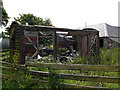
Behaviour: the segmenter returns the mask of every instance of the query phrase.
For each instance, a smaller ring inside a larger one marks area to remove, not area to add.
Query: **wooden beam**
[[[84,89],[97,90],[95,89],[100,90],[118,90],[114,88],[113,89],[111,88],[98,87],[90,86],[77,85],[71,84],[67,84],[61,83],[61,85],[60,83],[61,87],[66,88],[73,88],[77,89],[75,88],[80,89]],[[20,82],[21,78],[20,76],[11,76],[6,74],[2,74],[2,77],[8,79],[11,77],[12,80],[19,80]],[[48,84],[48,82],[44,80],[40,80],[32,79],[31,77],[30,81],[34,83],[37,83],[35,82],[42,84]]]
[[[57,31],[68,31],[73,29],[62,28],[58,28],[49,26],[40,26],[34,25],[36,26],[31,25],[25,26],[27,25],[22,25],[20,26],[25,27],[25,30],[28,31],[54,31],[52,32]]]
[[[9,79],[10,78],[13,80],[17,80],[21,81],[21,77],[19,76],[11,76],[6,74],[2,74],[2,77],[5,78]],[[47,84],[47,82],[43,80],[30,79],[29,79],[32,83],[39,82],[37,83],[43,84]],[[24,79],[26,79],[25,77]]]
[[[59,76],[60,79],[64,79],[73,80],[82,81],[80,80],[85,81],[96,82],[100,82],[113,83],[119,83],[120,78],[114,77],[105,77],[101,76],[103,77],[98,76],[100,77],[96,76],[92,76],[82,75],[78,75],[64,74],[57,74],[55,75]],[[49,72],[36,71],[30,70],[26,72],[30,73],[32,75],[43,76],[44,77],[48,77],[49,73]]]
[[[19,31],[20,29],[20,35],[19,39],[20,37],[19,42],[19,63],[21,64],[25,64],[25,51],[24,38],[24,32],[25,28],[21,26],[20,25]]]
[[[56,31],[54,31],[53,40],[53,58],[56,62],[57,58],[57,46],[58,48],[57,43],[57,36]]]
[[[86,90],[84,89],[93,90],[116,90],[118,89],[110,88],[99,87],[89,86],[78,85],[70,84],[60,84],[63,86],[61,87],[73,89],[77,89]]]
[[[25,28],[26,31],[54,31],[52,32],[57,31],[70,32],[70,33],[77,34],[83,33],[86,34],[86,32],[89,33],[96,33],[98,31],[88,31],[77,29],[61,28],[59,28],[50,26],[46,26],[34,25],[36,26],[30,25],[25,26],[27,25],[20,25],[20,26]]]
[[[38,52],[38,49],[34,43],[32,41],[27,35],[24,31],[25,38],[26,37],[30,43],[34,46],[34,47]]]
[[[6,66],[11,67],[13,65],[11,63],[7,63],[7,62],[0,61],[0,63],[2,66]]]
[[[66,64],[52,63],[28,63],[27,61],[26,65],[29,67],[36,67],[47,68],[48,67],[62,70],[84,70],[97,71],[105,71],[116,72],[120,72],[120,66],[113,66],[99,65],[92,65],[78,64]]]

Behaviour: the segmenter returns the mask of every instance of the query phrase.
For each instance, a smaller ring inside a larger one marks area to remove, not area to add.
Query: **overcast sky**
[[[37,16],[38,17],[43,17],[41,18],[49,17],[51,20],[53,25],[57,27],[66,28],[72,28],[74,29],[85,26],[85,22],[87,26],[90,25],[101,23],[107,23],[114,26],[118,26],[118,1],[120,0],[3,0],[4,7],[6,10],[9,16],[9,18],[10,16],[12,21],[13,19],[13,17],[18,17],[20,13],[21,14],[24,14],[31,13]]]

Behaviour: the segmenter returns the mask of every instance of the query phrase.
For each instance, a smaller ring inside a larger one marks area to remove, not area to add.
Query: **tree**
[[[1,25],[2,26],[6,27],[8,23],[8,18],[9,20],[8,14],[5,9],[4,9],[2,0],[0,2],[0,9],[1,13],[0,11],[2,20]],[[7,32],[2,32],[0,35],[2,38],[6,38],[6,36]]]
[[[2,26],[5,26],[3,27],[7,26],[8,20],[9,18],[7,13],[3,6],[3,2],[1,0],[0,4],[0,8],[2,11]]]
[[[52,24],[50,18],[45,18],[45,19],[38,17],[34,16],[36,15],[31,14],[27,13],[29,14],[20,14],[19,13],[20,17],[14,18],[15,20],[20,22],[21,24],[28,25],[39,25],[48,26],[52,26]],[[44,39],[44,44],[45,43],[52,43],[52,40],[50,39]],[[43,41],[42,39],[39,39],[42,43]]]
[[[38,17],[34,16],[36,15],[30,14],[20,14],[19,13],[20,17],[14,18],[15,20],[20,22],[22,24],[28,25],[26,24],[31,25],[39,25],[48,26],[52,26],[52,24],[50,18],[45,18],[45,19]],[[43,43],[52,43],[52,40],[50,39],[46,39],[42,40],[44,39],[39,39],[39,41],[41,41]]]
[[[5,32],[2,32],[0,35],[2,38],[9,38],[10,32],[9,34],[10,24],[9,26],[5,28]]]
[[[45,18],[45,20],[42,18],[34,16],[36,15],[30,14],[20,14],[19,13],[20,17],[15,17],[14,20],[17,21],[19,21],[21,24],[28,25],[26,24],[31,25],[39,25],[48,26],[52,26],[51,20],[49,18]],[[10,24],[5,30],[5,32],[1,34],[4,34],[1,36],[5,36],[2,38],[9,37],[10,33],[9,35]]]
[[[36,15],[30,14],[20,14],[19,13],[20,17],[14,18],[15,20],[20,22],[22,24],[28,25],[26,24],[31,25],[37,25],[50,26],[52,25],[51,20],[49,18],[45,18],[45,20],[42,18],[34,16]]]

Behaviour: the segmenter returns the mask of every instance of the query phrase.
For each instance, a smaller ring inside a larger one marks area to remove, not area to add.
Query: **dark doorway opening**
[[[102,38],[101,40],[100,38],[100,47],[103,48],[103,43],[104,43]]]

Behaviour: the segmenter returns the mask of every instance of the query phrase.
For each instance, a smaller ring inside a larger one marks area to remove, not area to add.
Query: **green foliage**
[[[96,65],[108,65],[115,66],[119,66],[120,60],[119,62],[120,54],[120,48],[113,48],[109,49],[100,49],[100,53],[99,56],[89,57],[90,56],[82,57],[82,59],[80,55],[76,57],[75,58],[73,62],[75,64],[81,64]],[[71,72],[67,71],[64,71],[64,72],[72,74],[88,75],[93,76],[102,76],[115,77],[119,77],[119,72],[113,72],[97,71],[90,71],[84,70],[78,71],[72,70]],[[90,86],[101,87],[112,88],[116,88],[120,86],[118,84],[108,83],[98,83],[94,82],[82,81],[68,80],[64,80],[65,83],[74,84],[81,85]],[[62,70],[61,72],[63,72]]]
[[[20,22],[21,24],[28,25],[26,24],[31,25],[39,25],[48,26],[52,26],[52,22],[51,22],[50,18],[45,18],[45,19],[38,17],[33,14],[27,13],[29,14],[19,14],[20,16],[19,17],[15,17],[14,20]],[[10,24],[9,26],[5,28],[5,32],[2,32],[2,37],[5,38],[9,37],[10,33],[9,34]],[[8,22],[6,18],[5,21],[6,19],[6,23],[4,20],[5,27],[6,26]],[[48,43],[50,42],[51,44],[51,38],[50,40],[49,38]],[[5,16],[4,15],[4,17],[5,17]],[[8,19],[9,19],[9,18],[8,17]]]
[[[6,36],[4,32],[3,33],[2,31],[1,36],[3,39],[7,37]]]
[[[2,87],[3,89],[7,88],[8,89],[13,88],[17,88],[15,89],[20,88],[28,88],[32,87],[33,82],[32,84],[31,79],[32,76],[28,74],[22,73],[18,71],[14,71],[16,70],[12,71],[6,72],[5,71],[2,73],[9,74],[10,75],[9,79],[5,78],[3,78],[2,83]],[[16,78],[16,76],[19,76],[21,78]],[[13,80],[13,78],[14,78],[14,79]]]
[[[48,81],[49,88],[54,89],[60,89],[61,88],[62,90],[61,83],[63,81],[58,78],[61,77],[57,75],[55,71],[55,70],[49,68],[49,72]]]
[[[37,17],[34,15],[29,13],[27,14],[20,14],[19,13],[20,17],[14,18],[15,20],[20,22],[21,24],[28,25],[26,24],[31,25],[38,25],[51,26],[52,24],[50,19],[48,18],[47,18],[44,20],[43,18]]]
[[[9,26],[5,28],[5,32],[3,32],[0,34],[4,40],[4,38],[9,38],[10,32],[9,34],[10,24]]]
[[[114,48],[110,49],[107,49],[109,50],[103,49],[101,49],[100,52],[100,61],[101,59],[100,64],[105,65],[119,65],[120,61],[119,62],[120,54],[120,48]]]
[[[52,44],[53,43],[53,39],[51,38],[43,38],[45,39],[41,38],[40,37],[39,42],[42,44]]]
[[[107,49],[100,49],[100,54],[96,56],[92,57],[90,56],[86,56],[81,58],[81,56],[80,55],[76,57],[75,58],[73,62],[75,64],[85,64],[96,65],[100,65],[98,64],[103,65],[118,65],[120,62],[119,63],[118,59],[120,55],[120,48],[113,48],[109,49],[105,50]]]
[[[8,23],[8,21],[10,17],[9,18],[8,14],[3,6],[3,2],[1,0],[0,3],[0,8],[2,11],[2,26],[6,27]],[[6,38],[7,36],[6,37],[6,32],[2,32],[1,34],[2,38]]]
[[[66,80],[62,81],[61,78],[60,80],[58,74],[55,73],[59,73],[70,74],[72,75],[74,74],[81,75],[98,76],[118,77],[119,77],[118,72],[111,72],[99,71],[95,71],[79,70],[55,70],[48,68],[44,68],[46,69],[39,67],[31,67],[30,70],[45,71],[49,72],[49,76],[47,77],[42,77],[38,76],[38,77],[30,75],[27,73],[22,73],[18,71],[20,70],[17,70],[17,67],[14,67],[14,72],[9,73],[11,72],[10,71],[8,72],[3,72],[10,75],[11,75],[15,77],[15,76],[19,76],[22,78],[19,80],[12,80],[11,76],[9,79],[4,79],[3,82],[3,88],[14,88],[12,87],[17,88],[41,88],[52,89],[50,90],[55,89],[63,89],[61,85],[61,82],[64,83],[62,82],[69,84],[81,85],[88,86],[102,87],[111,88],[116,88],[120,86],[118,84],[110,83],[93,82],[85,81],[68,80],[64,79]],[[104,65],[110,65],[117,66],[118,64],[118,60],[120,52],[120,49],[118,48],[113,48],[108,50],[102,49],[99,51],[101,52],[99,56],[94,57],[90,58],[92,57],[84,57],[84,59],[79,56],[80,57],[76,57],[76,63],[74,60],[74,63],[79,64],[77,63],[82,64],[86,64],[99,65],[97,64]],[[46,80],[49,82],[46,84],[42,85],[38,83],[32,82],[31,81],[32,78],[34,78],[38,80]],[[15,59],[14,63],[16,63],[12,66],[16,66],[17,64],[16,60],[17,56],[17,51],[16,54],[14,56],[14,61]]]
[[[25,71],[21,71],[20,69],[18,60],[19,52],[16,50],[13,56],[13,61],[11,63],[11,67],[9,67],[13,69],[8,71],[4,71],[1,73],[5,74],[10,75],[9,78],[3,78],[2,81],[2,89],[9,89],[16,88],[14,89],[23,88],[28,88],[39,87],[39,83],[37,83],[31,82],[32,76],[33,75],[31,75]]]
[[[72,84],[76,85],[87,86],[99,87],[112,88],[116,88],[120,86],[117,84],[112,83],[108,83],[94,82],[83,81],[69,80],[64,80],[64,83]],[[92,90],[91,88],[90,90]],[[94,90],[94,89],[93,88],[93,90]],[[97,90],[97,89],[96,88],[96,90]]]
[[[12,65],[11,66],[12,70],[8,71],[10,72],[4,71],[2,73],[10,75],[9,79],[7,79],[3,78],[3,83],[2,84],[3,88],[2,86],[3,89],[8,88],[6,89],[15,88],[27,88],[29,85],[30,84],[32,83],[29,83],[31,78],[31,76],[27,74],[23,73],[25,72],[22,73],[19,71],[18,62],[19,64],[18,60],[19,52],[16,50],[13,56],[13,61],[11,63]],[[15,78],[16,76],[20,76],[20,79],[18,79],[14,80],[13,77]]]
[[[3,6],[3,2],[1,0],[0,5],[1,3],[0,7],[2,10],[2,25],[5,27],[7,25],[9,17],[8,18],[8,13],[6,11]]]
[[[43,80],[42,76],[41,78],[40,76],[38,77],[34,76],[34,77],[31,75],[26,71],[21,71],[19,65],[18,59],[19,53],[17,50],[14,50],[15,52],[13,56],[13,61],[11,63],[12,65],[11,66],[12,70],[8,71],[4,71],[1,73],[5,74],[10,75],[9,78],[3,78],[2,80],[3,84],[2,82],[2,87],[3,89],[7,89],[16,88],[14,89],[21,88],[25,88],[23,89],[28,88],[26,89],[30,88],[28,89],[33,88],[43,88],[50,89],[48,88],[52,89],[54,88],[58,89],[61,88],[60,85],[60,79],[58,79],[58,77],[55,72],[56,71],[54,71],[50,69],[49,70],[47,69],[49,68],[45,69],[45,72],[46,70],[49,71],[50,74],[49,74],[48,78],[43,78],[49,82],[47,83],[49,84],[42,85],[44,84],[40,84],[37,82],[31,82],[31,80],[35,78],[37,80]],[[32,67],[31,69],[30,67],[30,70],[34,70],[41,71],[41,70],[43,71],[44,69],[40,68],[36,68]]]
[[[99,64],[99,56],[93,56],[95,57],[91,56],[85,56],[81,57],[80,54],[79,55],[75,57],[73,63],[76,64],[86,64],[95,65]]]

